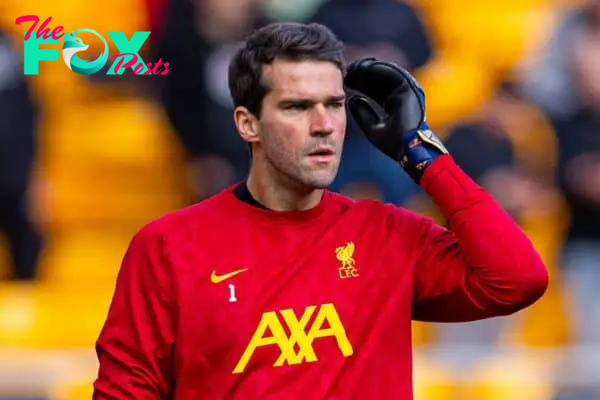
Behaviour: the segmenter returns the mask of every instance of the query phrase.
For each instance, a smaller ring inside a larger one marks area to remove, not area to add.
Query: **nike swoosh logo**
[[[211,281],[213,284],[217,284],[229,279],[248,270],[248,267],[243,269],[236,270],[222,275],[218,275],[214,269],[211,274]]]

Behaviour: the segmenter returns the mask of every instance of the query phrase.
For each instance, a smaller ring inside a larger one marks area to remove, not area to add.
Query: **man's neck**
[[[261,176],[251,171],[246,184],[249,191],[253,198],[268,209],[276,211],[301,211],[308,210],[317,206],[321,200],[323,195],[323,189],[304,189],[288,184]]]

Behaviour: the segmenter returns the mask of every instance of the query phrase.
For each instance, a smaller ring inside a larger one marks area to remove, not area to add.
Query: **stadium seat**
[[[427,94],[427,115],[429,123],[437,132],[455,120],[469,115],[486,102],[493,93],[496,83],[496,78],[485,69],[478,60],[468,53],[458,50],[451,52],[439,52],[431,62],[421,70],[416,73],[416,77],[423,87]]]
[[[433,358],[418,352],[414,354],[413,368],[414,374],[414,400],[454,400],[457,388],[455,384],[455,380],[452,372],[447,369]]]
[[[482,362],[477,369],[471,373],[469,379],[464,385],[464,398],[482,400],[513,400],[517,399],[530,400],[552,400],[556,394],[553,384],[553,375],[557,360],[552,357],[540,356],[524,351],[513,350],[505,352],[500,351]]]
[[[0,291],[0,342],[3,348],[33,348],[37,349],[66,348],[92,348],[106,315],[114,286],[109,282],[82,281],[78,284],[53,283],[47,282],[34,284],[27,287],[14,284],[4,284]]]

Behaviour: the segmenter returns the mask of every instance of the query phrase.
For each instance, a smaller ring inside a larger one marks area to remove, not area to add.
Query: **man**
[[[11,273],[8,278],[13,281],[24,282],[31,282],[39,277],[39,261],[43,248],[43,238],[31,210],[31,192],[33,170],[37,154],[38,106],[30,90],[30,82],[23,76],[18,53],[11,42],[8,34],[0,29],[0,231],[5,235],[12,262]]]
[[[149,223],[135,236],[123,262],[109,314],[96,346],[100,365],[93,399],[408,399],[412,398],[411,367],[411,319],[427,321],[470,321],[513,313],[535,302],[547,289],[547,271],[527,238],[509,216],[458,167],[426,126],[423,92],[410,75],[392,64],[365,58],[350,65],[344,80],[341,44],[326,27],[316,24],[279,23],[266,26],[252,34],[230,63],[229,84],[235,107],[234,119],[241,138],[252,146],[252,165],[248,180],[202,202]],[[453,231],[447,230],[414,213],[370,200],[354,201],[325,190],[334,178],[339,163],[346,124],[346,83],[351,113],[374,145],[399,162],[443,210]]]

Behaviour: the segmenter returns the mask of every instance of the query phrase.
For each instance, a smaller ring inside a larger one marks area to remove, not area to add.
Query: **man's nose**
[[[334,125],[332,116],[328,112],[326,108],[317,107],[312,110],[311,115],[311,127],[310,125],[311,134],[317,136],[323,136],[332,134],[334,130]]]

